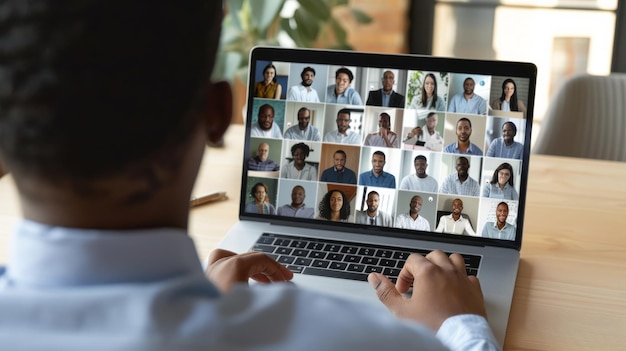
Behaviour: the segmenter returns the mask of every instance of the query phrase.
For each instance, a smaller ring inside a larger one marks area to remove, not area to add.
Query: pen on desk
[[[194,207],[212,202],[228,199],[227,198],[226,192],[217,192],[212,194],[196,197],[192,197],[190,201],[190,207]]]

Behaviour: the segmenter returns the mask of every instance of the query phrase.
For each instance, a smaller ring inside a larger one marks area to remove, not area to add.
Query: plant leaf
[[[298,0],[299,5],[300,3],[301,9],[305,10],[317,19],[324,21],[327,21],[331,16],[331,10],[327,3],[323,1],[315,0]]]
[[[334,35],[338,43],[338,45],[348,45],[347,42],[347,36],[346,32],[343,28],[339,22],[334,19],[333,18],[330,22],[331,27]]]
[[[227,8],[229,13],[229,17],[231,18],[233,25],[234,25],[238,28],[242,28],[242,26],[239,18],[239,14],[242,8],[244,0],[227,0],[226,3]]]
[[[254,25],[261,33],[265,33],[270,25],[278,16],[284,4],[285,0],[248,0],[251,10],[251,21]]]
[[[297,31],[299,32],[303,39],[312,42],[316,39],[320,29],[319,21],[312,16],[310,16],[308,11],[304,8],[300,8],[295,11],[294,15],[294,19],[296,23],[297,27]]]
[[[366,24],[371,23],[373,19],[371,17],[361,10],[355,8],[351,8],[351,10],[352,14],[357,22],[361,24]]]

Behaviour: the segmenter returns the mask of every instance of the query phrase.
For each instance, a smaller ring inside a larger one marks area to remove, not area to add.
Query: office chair
[[[550,103],[539,132],[538,138],[533,148],[533,153],[621,161],[626,161],[626,74],[613,73],[607,76],[580,75],[566,80],[554,95],[553,99]]]

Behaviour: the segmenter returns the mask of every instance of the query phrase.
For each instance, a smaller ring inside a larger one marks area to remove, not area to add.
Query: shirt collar
[[[505,222],[505,224],[502,229],[499,229],[497,226],[497,221],[494,221],[493,224],[493,226],[496,230],[501,231],[505,230],[509,226],[508,222]]]
[[[470,142],[470,144],[465,154],[468,154],[473,153],[478,151],[476,148],[475,144],[474,144]],[[454,143],[454,146],[455,150],[460,150],[458,146],[458,141]],[[458,152],[461,154],[463,153]]]
[[[376,178],[385,178],[387,174],[385,171],[382,172],[380,176],[376,176],[373,171],[373,169],[371,169],[370,172],[370,176]]]
[[[24,286],[49,287],[121,283],[151,282],[188,274],[204,275],[194,244],[184,229],[166,228],[128,230],[107,230],[54,227],[30,221],[23,221],[18,223],[12,236],[5,279]]]

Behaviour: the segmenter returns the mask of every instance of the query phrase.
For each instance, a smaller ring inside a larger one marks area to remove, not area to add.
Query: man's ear
[[[207,137],[208,142],[215,144],[221,143],[224,134],[231,122],[233,110],[233,97],[230,85],[226,81],[222,81],[215,83],[211,83],[207,92],[208,94],[207,105],[205,109],[204,117],[206,125]]]

